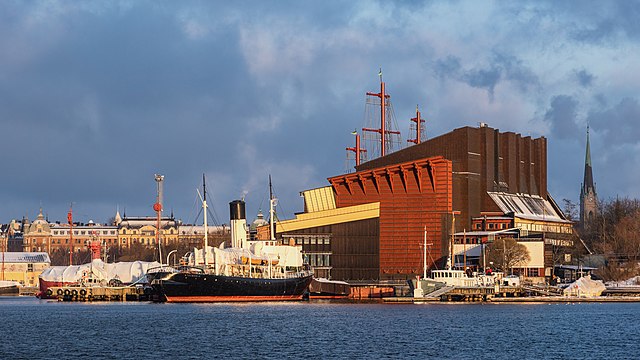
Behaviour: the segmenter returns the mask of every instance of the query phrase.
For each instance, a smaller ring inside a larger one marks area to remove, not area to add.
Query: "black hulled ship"
[[[273,208],[275,201],[272,196],[270,201],[271,215],[271,240],[248,241],[246,229],[245,201],[237,200],[230,203],[231,247],[209,247],[207,239],[206,192],[203,200],[205,233],[205,245],[202,250],[196,249],[185,256],[185,261],[188,265],[178,269],[168,268],[154,274],[151,283],[159,301],[174,302],[212,302],[301,300],[307,292],[312,279],[312,273],[303,262],[302,250],[301,246],[280,244],[274,239]]]

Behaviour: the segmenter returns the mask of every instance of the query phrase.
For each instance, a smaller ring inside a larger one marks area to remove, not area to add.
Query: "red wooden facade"
[[[421,274],[423,266],[423,246],[425,225],[427,233],[427,260],[429,267],[433,267],[437,261],[441,267],[442,257],[447,254],[451,226],[452,202],[452,162],[441,156],[422,159],[365,170],[333,177],[328,179],[334,189],[337,208],[375,202],[380,202],[379,267],[381,280],[406,278],[414,274]]]

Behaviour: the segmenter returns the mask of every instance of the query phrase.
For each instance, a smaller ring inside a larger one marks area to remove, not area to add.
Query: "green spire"
[[[585,165],[588,165],[590,168],[592,165],[591,160],[590,149],[589,130],[589,125],[587,125],[587,135],[586,150]]]

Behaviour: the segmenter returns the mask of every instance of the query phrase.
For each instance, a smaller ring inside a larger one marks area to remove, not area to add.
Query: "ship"
[[[79,265],[59,266],[52,266],[45,269],[39,276],[39,291],[36,296],[42,299],[55,299],[63,295],[63,288],[76,289],[86,289],[92,287],[101,287],[140,286],[148,285],[147,272],[151,269],[160,267],[162,264],[155,262],[138,261],[126,262],[107,263],[100,259],[100,255],[102,244],[94,238],[89,245],[92,257],[91,262]]]
[[[0,280],[0,295],[19,295],[20,287],[22,286],[19,282],[15,281],[5,280]]]
[[[237,302],[302,300],[307,294],[313,275],[308,265],[303,262],[302,246],[290,242],[286,244],[277,243],[274,236],[274,206],[277,201],[270,190],[270,239],[248,241],[247,236],[247,228],[245,212],[245,203],[242,199],[230,202],[231,247],[225,249],[224,242],[218,247],[208,247],[206,188],[203,175],[203,197],[202,202],[204,217],[204,249],[195,249],[183,257],[182,266],[175,268],[166,267],[160,271],[149,274],[153,278],[151,284],[158,302]]]

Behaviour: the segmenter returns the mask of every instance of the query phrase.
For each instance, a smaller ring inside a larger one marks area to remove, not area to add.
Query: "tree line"
[[[604,261],[597,273],[607,280],[624,280],[639,274],[638,260],[640,259],[640,200],[627,198],[616,198],[598,202],[597,212],[592,218],[577,226],[577,234],[582,241],[576,243],[578,255],[590,253],[599,255]],[[572,220],[577,220],[577,205],[565,199],[565,214]]]

